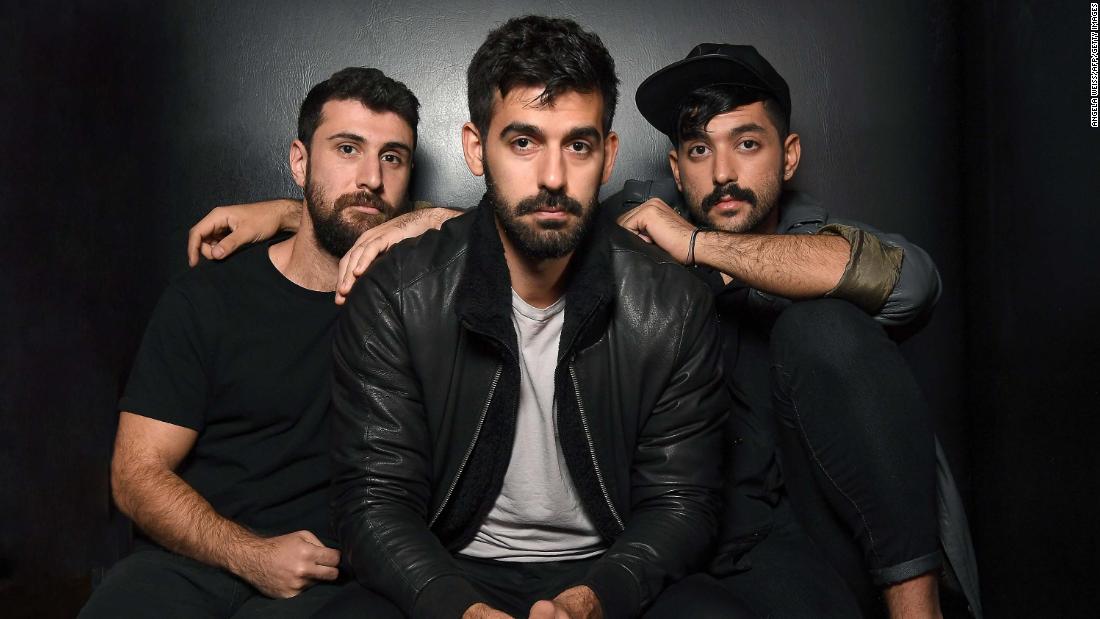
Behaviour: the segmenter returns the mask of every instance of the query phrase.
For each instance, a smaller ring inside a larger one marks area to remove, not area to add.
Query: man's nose
[[[563,189],[565,184],[565,174],[564,153],[559,149],[547,149],[540,159],[538,183],[540,188],[553,192]]]
[[[731,182],[737,182],[737,174],[733,159],[732,153],[724,152],[720,150],[716,150],[714,160],[714,166],[713,181],[716,186],[721,186]]]
[[[371,157],[365,157],[357,169],[357,173],[356,184],[358,189],[367,189],[375,193],[379,193],[382,188],[382,174],[381,163],[377,158]]]

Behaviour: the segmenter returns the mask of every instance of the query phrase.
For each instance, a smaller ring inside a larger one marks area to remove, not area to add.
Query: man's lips
[[[531,213],[539,218],[552,219],[564,219],[569,213],[562,207],[544,207],[536,210]]]
[[[724,196],[711,208],[726,211],[752,206],[747,201],[736,200],[730,196]]]
[[[362,205],[350,205],[348,208],[355,211],[366,214],[371,214],[371,215],[380,213],[379,209],[372,206]]]

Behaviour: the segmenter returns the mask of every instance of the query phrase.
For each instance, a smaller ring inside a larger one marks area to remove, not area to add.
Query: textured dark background
[[[794,186],[815,194],[836,213],[904,234],[927,249],[940,266],[946,290],[932,323],[904,346],[930,401],[971,510],[988,616],[1076,616],[1096,607],[1098,480],[1096,378],[1100,297],[1094,252],[1100,192],[1100,129],[1088,128],[1088,2],[767,2],[419,2],[68,2],[0,8],[0,130],[4,135],[0,167],[0,425],[0,615],[69,616],[79,607],[95,572],[109,566],[125,548],[128,531],[109,501],[107,470],[116,417],[115,404],[152,305],[170,277],[185,269],[185,230],[213,205],[297,194],[285,164],[298,106],[309,87],[345,65],[377,66],[411,86],[423,103],[414,197],[463,206],[475,203],[483,185],[467,172],[459,151],[459,127],[466,118],[464,68],[487,31],[510,16],[530,12],[573,17],[602,36],[618,63],[623,95],[615,125],[624,142],[610,191],[629,178],[666,175],[665,142],[637,114],[632,95],[643,78],[704,41],[754,44],[791,83],[794,129],[802,135],[804,158]]]

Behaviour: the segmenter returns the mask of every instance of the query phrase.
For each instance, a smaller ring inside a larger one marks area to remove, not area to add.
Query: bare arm
[[[762,291],[792,299],[803,299],[820,297],[834,289],[839,282],[849,259],[849,244],[843,237],[827,235],[769,235],[737,234],[720,231],[702,231],[697,236],[695,250],[696,263],[711,267],[730,277]]]
[[[849,259],[850,245],[843,237],[828,235],[761,235],[729,233],[722,231],[705,231],[697,234],[694,251],[694,262],[713,268],[730,277],[762,291],[793,299],[820,297],[834,289],[840,281]],[[619,224],[660,247],[681,263],[687,264],[690,260],[690,238],[696,227],[684,219],[659,198],[653,198],[622,216]]]
[[[198,435],[194,430],[128,412],[121,412],[111,469],[112,492],[119,508],[153,539],[169,550],[227,570],[245,579],[266,595],[273,597],[293,597],[318,580],[334,580],[338,575],[339,551],[327,548],[309,531],[301,531],[273,538],[263,538],[216,513],[211,505],[173,471],[193,447]]]
[[[282,230],[298,230],[303,205],[301,200],[277,199],[271,201],[215,207],[189,230],[187,247],[189,264],[193,267],[198,264],[200,255],[209,260],[219,260],[229,255],[242,245],[266,240]]]

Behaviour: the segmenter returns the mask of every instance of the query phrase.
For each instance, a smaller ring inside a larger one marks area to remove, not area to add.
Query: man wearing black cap
[[[723,321],[725,377],[737,403],[732,423],[741,447],[734,454],[723,544],[710,570],[739,595],[776,616],[852,616],[855,607],[790,515],[777,460],[778,421],[796,434],[811,465],[813,479],[858,540],[875,583],[882,587],[892,616],[939,616],[935,573],[941,563],[937,529],[934,440],[919,388],[885,329],[900,329],[926,318],[941,291],[938,274],[927,253],[898,236],[882,234],[860,224],[839,222],[806,196],[782,189],[797,169],[801,153],[799,135],[789,132],[791,104],[787,83],[751,46],[702,44],[684,59],[655,73],[640,86],[636,99],[643,116],[673,142],[668,157],[677,189],[645,201],[655,185],[630,183],[618,201],[642,203],[620,217],[619,222],[698,272],[712,287]],[[684,215],[668,205],[682,197]]]

